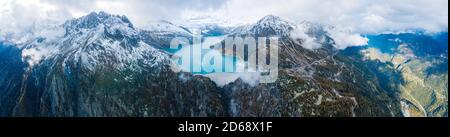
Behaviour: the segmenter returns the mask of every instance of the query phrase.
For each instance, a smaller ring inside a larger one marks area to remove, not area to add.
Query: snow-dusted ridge
[[[144,28],[140,29],[135,28],[128,18],[124,16],[113,15],[103,12],[94,12],[80,18],[70,20],[63,24],[52,28],[53,32],[38,37],[33,41],[24,45],[22,53],[23,61],[27,63],[31,68],[45,61],[50,61],[63,60],[63,65],[81,63],[83,67],[89,70],[95,70],[97,66],[106,65],[118,69],[131,69],[140,71],[142,67],[155,67],[172,64],[168,54],[161,49],[164,47],[157,42],[153,43],[148,40],[143,41],[143,35],[160,38],[167,41],[176,36],[190,37],[191,33],[188,29],[171,23],[167,21],[162,21],[151,24]],[[333,28],[324,25],[308,22],[294,23],[273,15],[268,15],[254,24],[235,27],[232,29],[221,31],[226,35],[253,36],[277,36],[281,38],[286,38],[303,41],[300,45],[307,49],[313,50],[319,48],[325,43],[330,43],[323,37],[333,37]],[[223,85],[236,80],[239,76],[233,75],[228,78],[216,80],[219,81],[229,81],[219,85]],[[344,33],[338,33],[340,37],[345,37]],[[215,25],[206,25],[210,27]],[[259,76],[250,76],[253,78]],[[241,77],[242,79],[249,76]]]
[[[117,69],[142,67],[142,63],[147,66],[152,67],[169,60],[167,56],[156,49],[140,40],[138,30],[134,28],[131,22],[124,16],[111,15],[104,12],[97,13],[93,12],[86,16],[68,21],[57,28],[64,32],[63,34],[51,39],[45,36],[41,36],[33,42],[25,45],[22,54],[23,59],[31,67],[35,66],[44,61],[49,60],[55,60],[64,59],[64,65],[70,62],[81,62],[86,69],[94,69],[98,65],[108,64]],[[141,63],[137,63],[137,61],[141,61]]]
[[[152,22],[145,26],[139,29],[146,31],[148,31],[161,35],[165,35],[176,34],[189,36],[191,33],[188,29],[181,26],[178,26],[170,22],[165,20],[163,20],[156,22]]]

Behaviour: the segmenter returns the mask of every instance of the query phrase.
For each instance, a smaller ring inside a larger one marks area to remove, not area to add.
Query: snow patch
[[[47,47],[31,47],[33,48],[29,48],[22,50],[22,55],[21,53],[22,58],[22,62],[23,61],[27,63],[28,63],[29,67],[31,68],[36,65],[40,63],[42,60],[51,55],[56,51],[55,49]]]
[[[323,96],[321,95],[319,95],[317,101],[313,104],[318,105],[319,105],[323,102],[322,101]]]

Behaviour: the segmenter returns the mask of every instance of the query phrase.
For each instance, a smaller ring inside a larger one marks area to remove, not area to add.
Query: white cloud
[[[240,79],[251,86],[255,86],[259,84],[261,75],[262,74],[254,72],[256,73],[212,73],[203,75],[203,76],[210,78],[213,82],[217,84],[217,86],[222,87],[226,85],[236,81],[236,80]]]
[[[290,37],[296,40],[302,40],[300,46],[301,44],[304,48],[309,49],[311,50],[316,49],[321,47],[321,44],[318,43],[316,39],[310,36],[305,33],[306,32],[305,28],[301,25],[300,24],[297,28],[292,31]]]
[[[104,11],[115,14],[122,14],[128,16],[136,26],[140,27],[145,26],[148,22],[159,20],[168,20],[177,23],[182,23],[187,19],[199,17],[210,17],[231,24],[251,23],[255,22],[262,17],[269,14],[277,15],[287,19],[299,22],[305,20],[335,26],[355,34],[372,33],[401,32],[420,29],[430,33],[444,31],[448,31],[448,0],[343,0],[63,0],[0,0],[0,33],[1,39],[13,39],[23,35],[23,31],[27,31],[39,28],[35,25],[45,25],[49,22],[61,22],[74,17],[79,17],[93,11]]]
[[[361,35],[349,32],[342,31],[335,29],[329,29],[328,32],[329,33],[331,38],[333,39],[335,43],[334,46],[338,49],[344,49],[351,46],[364,46],[368,44],[369,39],[361,36]]]
[[[46,31],[44,29],[56,24],[61,24],[65,20],[71,18],[70,14],[60,7],[59,6],[46,3],[43,3],[38,0],[2,0],[0,3],[0,35],[1,39],[10,42],[22,42],[26,40],[26,38],[32,36],[31,32],[35,32]]]
[[[243,22],[254,21],[268,14],[278,15],[291,20],[300,21],[306,20],[334,26],[348,30],[357,33],[376,33],[404,31],[412,29],[423,29],[429,32],[436,32],[448,29],[448,0],[379,0],[375,1],[371,0],[247,0],[244,2],[241,0],[231,0],[221,9],[215,13],[219,17],[227,17],[234,22]]]

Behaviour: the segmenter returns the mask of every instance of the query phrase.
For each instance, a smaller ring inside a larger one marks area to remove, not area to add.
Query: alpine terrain
[[[171,68],[175,63],[171,58],[175,52],[169,49],[171,40],[176,37],[183,37],[192,40],[193,32],[191,28],[164,21],[157,22],[142,28],[136,28],[126,16],[113,15],[103,12],[93,12],[85,16],[67,21],[63,24],[46,28],[50,35],[38,35],[20,44],[0,42],[0,116],[36,116],[53,117],[66,116],[89,117],[117,116],[142,117],[166,117],[177,116],[200,117],[219,117],[223,116],[242,117],[359,117],[448,116],[448,33],[430,36],[419,32],[415,33],[364,35],[369,41],[368,45],[343,49],[338,46],[333,34],[337,31],[335,27],[309,22],[292,22],[273,15],[269,15],[252,24],[230,27],[222,27],[218,25],[209,25],[201,27],[203,36],[252,37],[279,37],[278,78],[274,83],[249,82],[248,78],[241,76],[230,78],[208,74],[194,74],[187,72],[176,72]]]

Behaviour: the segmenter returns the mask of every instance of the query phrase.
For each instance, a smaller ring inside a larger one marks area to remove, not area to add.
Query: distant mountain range
[[[364,47],[355,47],[349,48],[344,51],[345,55],[350,57],[364,64],[376,72],[378,77],[384,79],[383,86],[393,92],[397,92],[402,100],[402,109],[405,116],[428,116],[432,117],[439,116],[448,116],[448,33],[445,32],[432,36],[421,34],[406,33],[400,34],[391,34],[371,35],[367,36],[370,40],[369,45]]]
[[[127,17],[109,14],[104,12],[94,12],[49,29],[49,35],[36,36],[27,42],[19,44],[0,44],[0,116],[133,116],[140,117],[171,116],[194,116],[273,117],[326,117],[431,116],[448,116],[448,33],[432,36],[421,34],[385,34],[364,36],[369,39],[368,45],[344,49],[336,48],[336,43],[329,31],[335,31],[332,27],[308,22],[294,23],[273,15],[269,15],[250,25],[230,27],[209,24],[201,27],[203,36],[247,36],[258,37],[279,36],[279,77],[275,83],[250,85],[244,78],[237,78],[221,86],[212,77],[205,75],[196,75],[185,72],[176,73],[170,69],[172,52],[168,50],[171,40],[176,37],[192,38],[191,28],[181,26],[165,21],[152,24],[144,28],[136,28]]]

